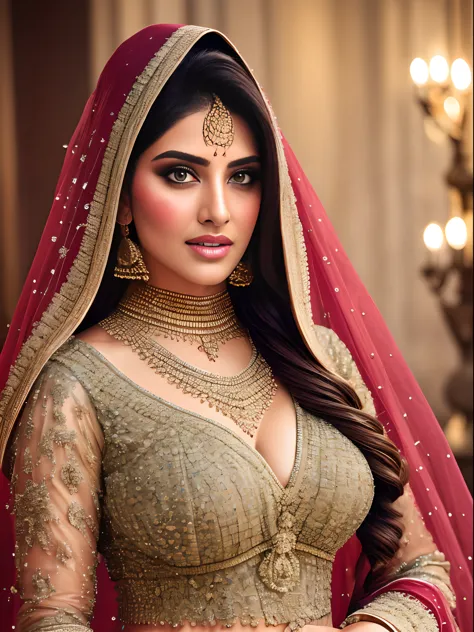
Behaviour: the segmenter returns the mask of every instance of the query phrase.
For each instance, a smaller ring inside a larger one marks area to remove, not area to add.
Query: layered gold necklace
[[[230,298],[226,290],[212,296],[200,297],[172,292],[148,285],[142,284],[120,302],[115,312],[99,323],[112,336],[128,345],[159,374],[180,389],[228,416],[249,435],[253,436],[264,413],[273,400],[277,387],[270,367],[252,344],[252,356],[247,367],[236,375],[228,377],[204,371],[185,362],[158,343],[154,336],[199,343],[198,349],[206,353],[210,360],[215,361],[220,345],[231,339],[246,336],[247,332],[238,323]]]

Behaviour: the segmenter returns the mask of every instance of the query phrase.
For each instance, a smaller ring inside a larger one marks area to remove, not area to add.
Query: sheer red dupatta
[[[381,315],[347,257],[322,206],[288,144],[282,139],[296,205],[307,262],[308,309],[315,324],[335,331],[348,348],[373,398],[378,418],[383,424],[387,433],[411,466],[410,485],[425,523],[437,546],[451,563],[451,579],[457,600],[456,617],[462,632],[472,630],[472,498],[440,426],[396,345]],[[412,579],[401,580],[371,595],[363,595],[362,582],[369,568],[361,557],[355,595],[363,605],[385,590],[399,590],[418,598],[442,620],[442,630],[454,630],[446,602],[439,590]],[[352,592],[352,574],[357,556],[357,546],[350,540],[337,555],[333,576],[333,620],[338,626],[345,615],[346,601]]]
[[[28,390],[49,357],[75,329],[84,316],[101,280],[109,251],[120,184],[134,138],[156,94],[190,48],[210,30],[172,25],[155,25],[142,30],[120,46],[106,65],[94,94],[89,99],[69,146],[46,227],[14,316],[0,362],[0,419],[2,450]],[[294,313],[310,349],[327,367],[331,365],[324,338],[325,327],[334,330],[348,348],[373,397],[379,420],[410,464],[412,472],[411,485],[428,529],[452,565],[451,576],[458,602],[457,617],[462,632],[470,631],[472,622],[472,540],[471,497],[435,417],[395,345],[379,313],[346,256],[325,213],[287,143],[276,133],[280,162],[282,232]],[[333,575],[333,623],[338,626],[346,615],[351,601],[369,600],[376,595],[363,595],[362,582],[369,568],[355,535],[337,554]],[[14,582],[13,535],[6,481],[2,480],[1,557],[4,570],[0,594],[0,619],[3,630],[13,627],[18,598],[10,589]],[[116,629],[114,591],[101,563],[94,629],[106,632]],[[455,631],[449,620],[449,611],[438,589],[407,579],[398,588],[413,595],[444,620],[443,632]]]

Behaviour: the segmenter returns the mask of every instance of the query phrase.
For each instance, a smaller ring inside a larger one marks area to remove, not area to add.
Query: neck
[[[216,284],[202,284],[193,282],[183,278],[169,270],[155,270],[153,264],[146,259],[146,265],[149,270],[150,278],[147,285],[173,292],[194,296],[211,296],[220,292],[226,289],[227,285],[225,280]]]

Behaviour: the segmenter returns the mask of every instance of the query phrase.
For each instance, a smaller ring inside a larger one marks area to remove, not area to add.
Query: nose
[[[198,221],[202,224],[207,223],[211,223],[217,226],[221,226],[227,224],[231,218],[225,198],[224,187],[221,183],[216,182],[211,185],[211,184],[203,190],[203,199],[199,211]]]

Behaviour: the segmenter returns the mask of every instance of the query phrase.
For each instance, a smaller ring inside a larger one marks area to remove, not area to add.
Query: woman
[[[275,118],[240,55],[225,37],[212,30],[193,26],[157,25],[144,29],[121,45],[107,64],[70,143],[46,228],[2,353],[0,410],[5,471],[11,476],[15,520],[17,588],[23,600],[15,629],[86,632],[93,609],[98,551],[102,553],[118,592],[119,622],[112,607],[111,584],[101,566],[94,629],[139,632],[180,626],[275,627],[282,632],[313,625],[322,630],[395,631],[470,630],[470,497],[443,434],[375,308],[349,264],[312,189],[276,126]],[[13,614],[16,599],[4,591],[5,618]]]

